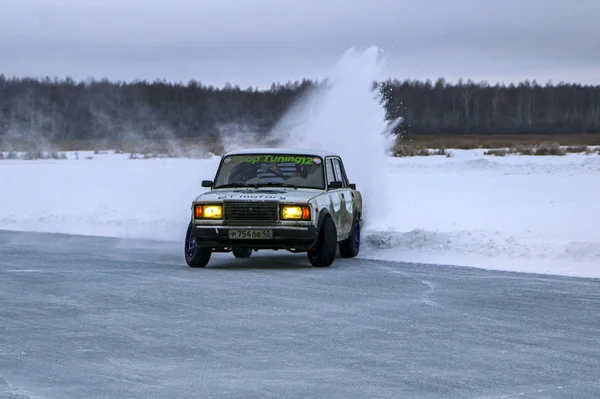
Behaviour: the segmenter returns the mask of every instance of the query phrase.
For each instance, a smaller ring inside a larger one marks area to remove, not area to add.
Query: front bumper
[[[318,229],[314,226],[303,226],[301,227],[291,226],[221,226],[194,225],[192,234],[195,238],[198,247],[209,247],[213,248],[230,247],[234,247],[260,249],[290,249],[307,250],[315,246],[318,236]],[[235,239],[229,238],[229,230],[273,230],[272,238],[266,239]]]

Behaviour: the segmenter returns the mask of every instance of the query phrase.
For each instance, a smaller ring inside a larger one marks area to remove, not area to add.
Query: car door
[[[327,171],[327,185],[331,181],[340,182],[343,187],[329,190],[329,194],[333,209],[332,211],[336,225],[338,234],[338,241],[347,237],[351,230],[353,217],[353,200],[352,193],[349,186],[349,183],[344,172],[342,163],[340,158],[336,157],[331,157],[327,159],[326,166],[331,171]]]
[[[339,190],[340,194],[341,209],[340,210],[340,230],[342,230],[343,238],[344,238],[351,232],[354,212],[353,195],[351,188],[343,167],[343,164],[340,158],[333,158],[332,160],[336,181],[342,181],[342,188]]]

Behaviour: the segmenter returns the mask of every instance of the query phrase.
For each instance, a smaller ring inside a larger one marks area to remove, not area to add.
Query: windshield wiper
[[[265,183],[248,184],[246,183],[231,183],[219,185],[214,189],[227,188],[259,188],[264,186],[268,186],[287,187],[297,189],[298,187],[292,184],[281,182],[267,182]]]
[[[273,186],[286,187],[297,189],[297,186],[295,185],[283,182],[268,182],[266,183],[262,183],[261,185]]]
[[[258,188],[258,184],[235,183],[234,183],[230,183],[226,184],[223,184],[216,187],[215,188],[215,189],[224,188],[247,188],[249,187],[254,188]]]

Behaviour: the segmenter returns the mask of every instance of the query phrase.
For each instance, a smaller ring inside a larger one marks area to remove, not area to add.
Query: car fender
[[[313,208],[316,212],[316,216],[313,222],[317,229],[317,233],[320,234],[323,222],[327,216],[331,217],[335,224],[338,229],[334,215],[333,205],[329,196],[328,192],[324,192],[312,198],[311,202]]]
[[[352,190],[353,202],[353,209],[354,215],[356,215],[361,219],[362,219],[363,207],[363,199],[362,195],[360,191]]]
[[[317,231],[320,232],[321,230],[322,224],[326,217],[328,216],[332,217],[331,213],[330,213],[329,209],[323,208],[321,208],[318,213],[317,222]]]

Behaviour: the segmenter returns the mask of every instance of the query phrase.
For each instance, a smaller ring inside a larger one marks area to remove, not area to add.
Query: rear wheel
[[[328,215],[324,220],[321,229],[315,248],[308,251],[308,258],[313,267],[327,267],[331,265],[335,258],[337,250],[337,230],[332,218]]]
[[[208,263],[211,257],[212,253],[211,248],[198,247],[193,234],[192,228],[193,226],[191,221],[187,229],[185,240],[185,253],[184,253],[186,262],[190,267],[197,268],[205,267]]]
[[[360,248],[360,221],[359,216],[355,215],[353,220],[353,224],[352,229],[350,236],[339,244],[340,255],[345,258],[352,258],[358,255]]]
[[[233,247],[232,252],[235,258],[248,258],[250,257],[252,253],[252,249],[250,248],[234,248]]]

